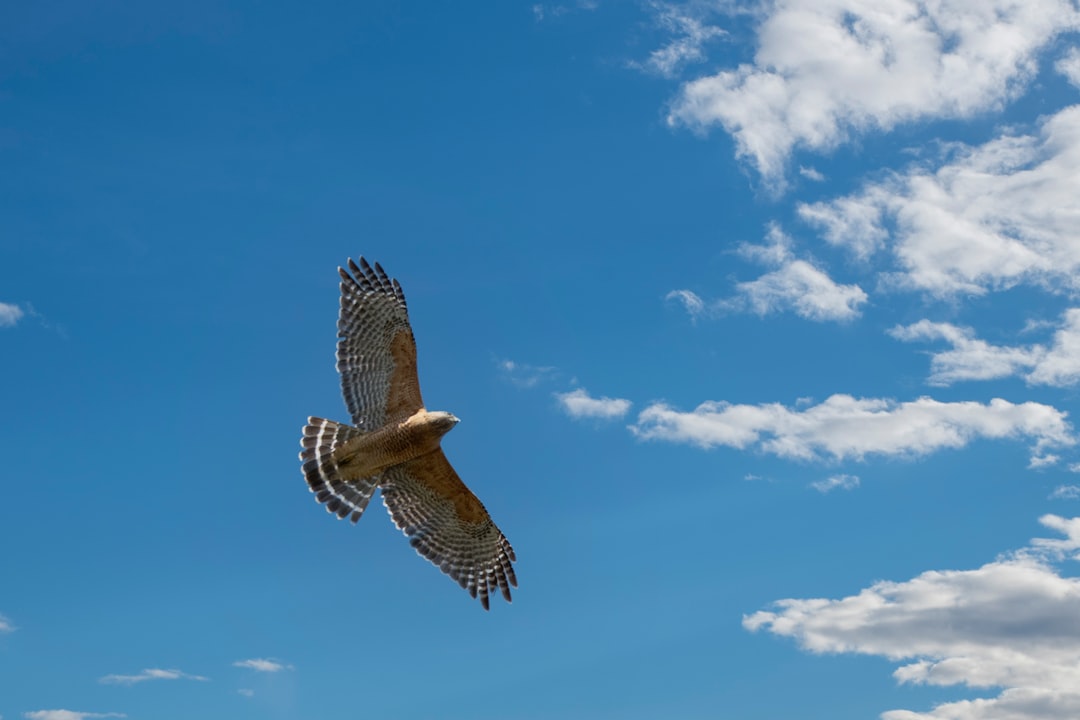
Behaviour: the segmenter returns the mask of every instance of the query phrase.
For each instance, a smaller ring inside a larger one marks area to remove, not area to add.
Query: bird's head
[[[440,431],[440,434],[444,434],[450,431],[460,420],[451,413],[442,411],[436,411],[428,414],[429,421]]]

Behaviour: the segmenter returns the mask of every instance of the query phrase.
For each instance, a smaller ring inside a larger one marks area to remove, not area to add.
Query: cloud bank
[[[658,401],[642,410],[631,429],[639,438],[692,444],[706,449],[720,445],[741,449],[752,448],[786,458],[811,461],[861,459],[869,455],[918,456],[949,448],[961,448],[978,439],[1023,439],[1032,442],[1033,457],[1043,456],[1048,448],[1076,443],[1065,413],[1050,406],[1032,402],[1016,404],[997,398],[985,404],[977,402],[940,402],[928,397],[906,402],[836,394],[819,404],[799,409],[775,403],[753,405],[708,401],[691,411],[680,411]]]
[[[1080,519],[1046,515],[1039,522],[1065,535],[1064,539],[1035,539],[1027,547],[974,570],[928,571],[906,582],[877,582],[855,595],[837,599],[788,599],[775,602],[772,608],[743,617],[744,628],[792,638],[804,649],[814,653],[854,653],[880,656],[903,663],[892,675],[901,683],[1003,689],[996,697],[945,703],[927,712],[894,710],[883,713],[882,720],[1042,720],[1080,716],[1080,592],[1080,578],[1063,577],[1053,565],[1065,557],[1075,557],[1080,545]]]
[[[941,0],[933,3],[914,0],[782,0],[758,5],[763,15],[757,31],[757,49],[752,62],[683,84],[671,106],[667,122],[703,131],[721,125],[735,140],[738,156],[753,165],[768,183],[781,186],[789,157],[797,147],[821,152],[868,131],[886,131],[902,123],[935,118],[961,118],[998,107],[1018,96],[1037,71],[1036,54],[1058,36],[1080,26],[1080,14],[1069,0]]]

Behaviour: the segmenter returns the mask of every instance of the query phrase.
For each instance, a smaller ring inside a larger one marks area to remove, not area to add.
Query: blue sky
[[[40,720],[219,718],[651,718],[1009,720],[1080,717],[1080,437],[1076,423],[1080,369],[1080,10],[1074,0],[663,2],[472,3],[81,3],[60,1],[0,7],[0,378],[6,458],[0,501],[0,718]],[[362,254],[400,280],[410,303],[426,404],[462,418],[443,448],[517,549],[520,589],[487,613],[415,553],[379,507],[354,527],[329,517],[306,490],[297,459],[299,431],[308,414],[346,420],[334,366],[337,266]]]

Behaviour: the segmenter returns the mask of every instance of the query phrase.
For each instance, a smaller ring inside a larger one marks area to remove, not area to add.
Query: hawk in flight
[[[422,402],[417,373],[416,347],[408,316],[404,294],[397,280],[391,280],[377,262],[373,268],[361,257],[358,265],[349,259],[347,271],[339,267],[341,295],[338,324],[337,367],[352,426],[310,416],[302,434],[300,460],[309,488],[329,512],[357,523],[377,487],[396,526],[403,531],[417,551],[451,577],[489,609],[489,594],[498,589],[508,602],[517,583],[512,563],[516,560],[513,549],[479,500],[460,479],[440,448],[441,437],[455,426],[459,419],[447,412],[428,412]]]

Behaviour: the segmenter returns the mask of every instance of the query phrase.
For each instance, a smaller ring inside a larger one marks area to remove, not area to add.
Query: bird
[[[336,359],[344,399],[353,424],[310,416],[302,430],[300,460],[308,488],[330,513],[357,523],[377,488],[395,525],[407,536],[413,548],[489,609],[489,595],[498,590],[507,602],[511,602],[511,587],[517,587],[514,550],[479,499],[464,484],[441,449],[441,440],[460,420],[449,412],[427,410],[422,402],[418,378],[416,345],[401,285],[376,262],[373,268],[362,256],[357,264],[348,258],[347,269],[338,267],[341,290]]]

